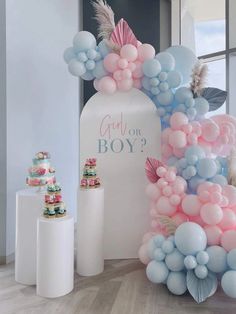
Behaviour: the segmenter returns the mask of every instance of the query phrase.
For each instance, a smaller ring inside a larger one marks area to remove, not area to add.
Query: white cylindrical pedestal
[[[79,197],[78,202],[77,233],[77,274],[84,276],[92,276],[103,272],[104,268],[104,238],[103,240],[104,232],[104,190],[101,186],[100,188],[84,190],[80,189],[78,197]]]
[[[40,217],[38,220],[37,231],[38,229],[37,242],[37,294],[43,297],[52,298],[59,297],[67,294],[73,290],[74,282],[74,218],[67,216],[60,218],[48,218]]]
[[[15,260],[15,280],[21,284],[30,285],[36,285],[36,252],[37,230],[37,219],[42,212],[44,203],[44,192],[37,192],[34,188],[20,191],[16,193],[16,237]]]

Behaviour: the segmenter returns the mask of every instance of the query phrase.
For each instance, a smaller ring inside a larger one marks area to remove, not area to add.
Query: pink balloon
[[[204,182],[200,184],[199,185],[197,189],[197,193],[198,195],[202,192],[206,191],[214,184],[210,182]]]
[[[236,225],[236,216],[233,210],[225,208],[223,211],[223,217],[220,223],[219,222],[219,227],[223,230],[231,229],[235,227]]]
[[[103,62],[104,66],[107,71],[112,73],[116,71],[118,68],[118,61],[120,60],[120,56],[118,54],[114,53],[110,53],[104,58]]]
[[[203,120],[202,123],[202,138],[207,141],[210,142],[214,142],[220,134],[220,130],[217,124],[213,121],[209,119],[207,120]]]
[[[164,196],[161,196],[157,202],[156,207],[159,214],[171,216],[172,215],[176,212],[177,208],[175,206],[171,205],[168,198]]]
[[[124,69],[127,68],[129,63],[128,63],[127,59],[121,58],[118,62],[118,67],[119,65],[120,69]]]
[[[133,82],[133,87],[138,88],[136,89],[141,89],[142,85],[141,80],[139,79],[134,79]]]
[[[207,236],[207,241],[208,245],[219,245],[220,243],[221,236],[222,234],[222,230],[217,226],[205,226],[204,229]]]
[[[97,79],[96,78],[93,82],[94,87],[98,92],[100,90],[99,85],[99,80]]]
[[[222,197],[220,192],[212,192],[210,195],[211,204],[212,203],[220,205],[222,200]]]
[[[133,85],[133,81],[130,77],[130,79],[122,79],[122,80],[117,82],[118,89],[122,91],[127,91],[131,89]]]
[[[179,158],[180,158],[184,157],[185,149],[185,147],[181,148],[178,148],[174,147],[173,150],[174,155]]]
[[[106,76],[102,78],[99,81],[99,87],[101,92],[109,94],[113,94],[116,90],[116,83],[114,79],[108,76]]]
[[[155,57],[155,50],[153,46],[149,44],[141,44],[138,48],[138,56],[139,60],[143,62],[144,61],[148,59],[151,59]]]
[[[169,197],[170,197],[172,193],[172,189],[171,186],[167,186],[163,188],[162,192],[164,196]]]
[[[156,184],[151,183],[147,185],[146,190],[146,195],[153,201],[157,201],[161,195],[161,194],[160,190]]]
[[[142,239],[142,242],[143,244],[149,241],[156,233],[152,232],[149,232],[145,233]]]
[[[162,153],[163,159],[167,159],[173,155],[173,151],[170,145],[166,144],[163,144],[162,147]]]
[[[165,177],[166,173],[167,173],[167,169],[165,167],[161,166],[162,167],[158,167],[156,171],[156,174],[160,177]]]
[[[184,133],[189,134],[193,131],[192,125],[190,124],[185,124],[181,126],[181,129]]]
[[[167,186],[168,186],[168,182],[163,178],[160,178],[157,182],[157,186],[161,189],[162,189]]]
[[[199,200],[204,203],[207,203],[211,201],[211,197],[210,193],[206,190],[205,191],[201,191],[199,194],[198,192],[199,196]]]
[[[117,81],[123,80],[122,79],[122,71],[120,70],[116,70],[113,74],[113,78]]]
[[[178,131],[174,131],[170,134],[169,139],[169,143],[172,147],[177,148],[181,148],[185,147],[187,143],[186,139],[186,135],[183,131],[177,130]]]
[[[165,143],[169,141],[169,137],[172,132],[173,131],[169,128],[164,129],[161,133],[161,138],[162,142],[166,142]]]
[[[128,67],[129,70],[130,68],[131,72],[134,72],[136,68],[136,66],[135,62],[129,62]]]
[[[130,69],[124,69],[122,72],[122,76],[124,79],[128,79],[132,78],[132,73]]]
[[[147,244],[143,244],[140,248],[138,254],[140,260],[143,264],[147,265],[150,261],[150,259],[148,255],[148,251]]]
[[[203,227],[205,224],[200,216],[190,216],[189,219],[190,217],[190,221],[194,222]]]
[[[185,191],[187,187],[187,183],[186,182],[182,177],[178,176],[177,176],[175,181],[172,185],[173,189],[173,192],[179,195],[182,195]]]
[[[221,238],[221,244],[223,248],[227,251],[229,251],[235,248],[236,248],[236,231],[234,230],[229,230],[224,232]]]
[[[165,175],[165,179],[169,182],[174,182],[176,178],[176,173],[172,170],[168,170]]]
[[[235,187],[231,185],[227,185],[223,187],[223,195],[227,197],[229,201],[229,207],[231,207],[235,205],[236,205],[236,187]]]
[[[169,200],[171,205],[175,206],[179,205],[181,201],[181,197],[179,195],[175,194],[174,194],[170,196]]]
[[[223,217],[223,212],[220,206],[216,204],[209,203],[205,203],[201,208],[200,213],[202,219],[205,223],[210,225],[214,225],[219,224]]]
[[[181,128],[181,126],[189,124],[188,123],[188,118],[184,113],[180,112],[177,112],[173,114],[170,119],[170,124],[172,129],[176,130],[180,130]]]
[[[121,57],[127,59],[129,61],[134,61],[136,60],[138,56],[138,52],[136,47],[134,45],[130,44],[127,44],[125,45],[121,48],[120,53]]]
[[[135,64],[135,68],[132,74],[134,78],[141,78],[143,76],[142,63],[140,61],[136,61]]]
[[[197,134],[193,133],[191,133],[187,135],[187,140],[190,145],[194,145],[198,144],[198,138]]]
[[[181,213],[177,212],[179,213],[174,214],[172,217],[173,220],[177,226],[178,226],[185,222],[189,221],[188,217],[184,214],[182,213]]]
[[[190,216],[195,216],[199,215],[202,204],[199,200],[198,196],[194,195],[187,195],[183,198],[182,203],[182,208],[184,213]]]

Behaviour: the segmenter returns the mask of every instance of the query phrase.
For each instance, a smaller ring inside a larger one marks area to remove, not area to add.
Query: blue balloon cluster
[[[167,163],[170,166],[175,166],[177,170],[178,175],[182,176],[187,182],[190,193],[195,193],[199,184],[205,182],[203,181],[208,181],[222,185],[222,186],[227,184],[227,169],[226,171],[227,163],[224,158],[217,158],[215,159],[207,158],[205,153],[203,149],[198,145],[189,146],[186,150],[184,157],[179,159],[175,157],[170,158]]]
[[[68,69],[71,74],[75,76],[80,77],[85,80],[92,80],[95,78],[99,79],[107,75],[107,71],[105,69],[103,65],[103,59],[110,51],[105,42],[106,41],[101,41],[98,46],[94,35],[86,31],[82,31],[77,33],[73,40],[73,47],[67,48],[64,53],[64,60],[68,65]]]
[[[194,98],[192,92],[189,88],[185,87],[181,87],[175,91],[175,101],[176,105],[174,109],[173,108],[173,112],[181,112],[185,113],[188,117],[190,121],[202,119],[209,110],[209,105],[208,101],[204,98],[202,97],[198,97]]]

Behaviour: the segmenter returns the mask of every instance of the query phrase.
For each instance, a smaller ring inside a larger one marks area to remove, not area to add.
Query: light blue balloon
[[[166,82],[162,82],[159,84],[159,88],[161,92],[165,92],[168,91],[169,87],[168,83]]]
[[[96,56],[94,60],[94,61],[98,61],[102,59],[102,56],[100,52],[98,51],[96,52]]]
[[[205,181],[205,179],[200,177],[197,175],[193,177],[188,181],[189,189],[190,187],[191,191],[196,192],[197,189],[199,185]]]
[[[165,106],[170,105],[173,101],[174,97],[172,92],[173,91],[169,90],[165,92],[160,92],[156,97],[157,101],[162,105]]]
[[[189,83],[191,79],[192,70],[198,59],[197,58],[193,51],[186,47],[182,46],[172,46],[165,51],[169,53],[174,57],[175,61],[175,70],[179,71],[182,75],[183,79],[183,84]]]
[[[175,60],[171,53],[165,52],[160,52],[154,57],[160,62],[162,70],[162,71],[166,71],[168,72],[174,69],[175,65]]]
[[[169,254],[174,250],[174,246],[173,242],[169,240],[165,240],[162,244],[161,248],[164,253]]]
[[[158,79],[159,78],[153,77],[155,78],[151,78],[149,81],[149,84],[154,87],[158,86],[160,82]]]
[[[218,184],[222,186],[224,186],[228,184],[228,182],[226,178],[227,177],[225,177],[222,175],[217,174],[217,176],[216,174],[213,178],[212,177],[210,181],[216,184]]]
[[[195,157],[196,155],[198,159],[201,159],[205,157],[206,156],[205,152],[200,146],[196,145],[191,145],[193,146],[190,146],[186,149],[185,154],[185,158],[187,158],[187,159],[194,155]]]
[[[94,60],[95,59],[97,55],[97,51],[94,49],[89,49],[86,54],[89,59]]]
[[[202,251],[198,252],[196,256],[196,261],[197,259],[198,264],[203,265],[207,264],[209,260],[209,256],[207,252],[205,251]]]
[[[149,78],[145,77],[143,77],[142,80],[142,85],[146,90],[151,91],[150,81]]]
[[[93,80],[94,79],[94,75],[89,71],[88,71],[80,77],[83,78],[81,79],[88,81]]]
[[[78,77],[82,76],[86,71],[86,67],[85,69],[84,63],[80,62],[75,59],[73,59],[69,62],[68,67],[68,69],[71,74]]]
[[[95,68],[95,64],[96,65],[94,60],[88,60],[85,65],[87,70],[91,71],[92,70]]]
[[[173,242],[174,244],[174,235],[171,235],[166,239]]]
[[[172,88],[176,88],[181,84],[182,78],[180,73],[176,71],[172,71],[168,73],[167,81],[171,89]]]
[[[169,270],[174,271],[180,271],[184,269],[184,255],[179,252],[177,248],[175,248],[171,253],[166,256],[165,261],[167,266]]]
[[[236,249],[232,249],[227,255],[227,263],[228,265],[231,269],[236,270]]]
[[[190,178],[195,176],[197,172],[196,168],[193,166],[188,166],[186,169],[186,171],[188,175]]]
[[[75,36],[73,40],[73,44],[74,48],[77,52],[86,51],[90,49],[95,49],[96,47],[96,39],[93,34],[87,31],[79,31]]]
[[[167,279],[169,272],[168,268],[167,267],[164,262],[159,262],[152,260],[148,265],[146,269],[146,274],[149,280],[154,283],[162,283]]]
[[[174,112],[180,112],[185,113],[186,112],[186,108],[184,104],[181,104],[177,105],[177,106],[174,110]]]
[[[168,76],[168,74],[167,73],[162,71],[162,72],[159,73],[158,77],[161,82],[163,82],[167,80]]]
[[[150,90],[153,95],[158,95],[160,93],[160,89],[157,87],[151,87],[151,89]]]
[[[197,114],[201,116],[206,114],[209,110],[209,104],[207,100],[205,98],[201,97],[197,97],[196,99],[195,97],[195,108],[197,112]]]
[[[194,120],[197,114],[197,112],[195,108],[188,108],[186,111],[187,115],[190,120]]]
[[[192,156],[191,154],[187,154],[186,158],[189,165],[196,165],[196,164],[198,160],[198,156],[194,154]]]
[[[175,242],[176,246],[181,253],[185,255],[194,255],[198,252],[204,250],[205,250],[207,242],[207,238],[205,233],[201,226],[193,222],[185,222],[180,225],[176,230],[175,235]]]
[[[232,298],[236,298],[236,272],[235,270],[232,270],[225,272],[223,276],[222,275],[221,284],[223,290],[226,295]]]
[[[165,109],[160,107],[158,109],[157,107],[157,112],[159,117],[163,117],[166,113]]]
[[[204,279],[206,278],[208,274],[208,270],[206,266],[204,265],[197,265],[197,266],[194,271],[196,276],[200,279]]]
[[[190,89],[186,87],[181,87],[177,89],[175,93],[175,99],[177,102],[178,103],[185,103],[187,99],[192,99],[193,97],[193,95]]]
[[[195,102],[193,98],[187,98],[185,102],[186,107],[190,108],[194,106],[195,104]]]
[[[93,72],[92,72],[95,77],[95,78],[100,79],[108,74],[109,73],[105,70],[102,59],[101,61],[96,62],[95,68],[94,68]]]
[[[98,45],[98,50],[101,54],[103,58],[111,52],[111,50],[107,45],[105,40],[102,40]]]
[[[150,78],[157,76],[160,73],[161,69],[161,65],[159,61],[155,59],[148,59],[144,61],[143,66],[142,65],[144,75]]]
[[[214,160],[209,158],[202,158],[204,159],[200,159],[197,164],[197,171],[199,176],[206,179],[211,178],[215,176],[217,172],[217,166]]]
[[[165,259],[166,255],[162,250],[161,248],[156,248],[153,255],[155,260],[158,261],[163,261]]]
[[[169,158],[167,162],[167,165],[170,166],[175,166],[178,161],[178,158],[174,156],[173,156]]]
[[[71,60],[76,58],[76,55],[74,51],[73,47],[71,47],[67,48],[64,52],[63,57],[65,62],[68,64]]]
[[[178,162],[178,166],[183,169],[187,167],[188,163],[186,158],[181,158]]]
[[[154,259],[154,252],[156,249],[156,245],[154,241],[154,238],[151,238],[148,242],[147,248],[147,252],[149,257],[151,260]]]
[[[85,52],[79,52],[77,55],[77,60],[84,63],[85,62],[89,59],[88,58]]]
[[[195,256],[189,255],[187,256],[186,256],[184,260],[184,264],[186,268],[186,269],[190,270],[196,268],[197,264],[197,262]]]
[[[187,291],[186,276],[184,272],[171,272],[168,277],[167,280],[167,286],[170,292],[171,292],[176,295],[181,295],[185,293]]]
[[[218,273],[224,272],[227,268],[227,254],[226,250],[222,247],[218,246],[211,246],[206,249],[209,256],[209,260],[207,264],[208,269],[213,272]]]
[[[165,240],[165,237],[163,235],[159,234],[157,235],[156,235],[152,238],[154,242],[156,247],[159,248],[161,248],[162,245]]]

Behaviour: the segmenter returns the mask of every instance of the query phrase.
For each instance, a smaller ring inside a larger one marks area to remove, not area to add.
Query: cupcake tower
[[[86,189],[88,189],[100,187],[100,180],[97,176],[96,165],[96,158],[88,158],[85,163],[83,171],[83,177],[81,180],[81,185],[80,183],[81,188]]]
[[[47,218],[58,218],[62,217],[66,215],[65,203],[62,200],[61,192],[61,188],[59,184],[52,184],[47,186],[47,191],[45,195],[45,206],[43,215]]]

